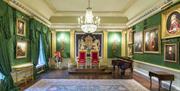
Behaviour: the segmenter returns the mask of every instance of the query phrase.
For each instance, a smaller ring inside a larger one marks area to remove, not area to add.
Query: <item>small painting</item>
[[[154,27],[150,28],[149,28],[144,31],[144,52],[147,53],[160,53],[160,37],[159,33],[160,29],[159,26]]]
[[[165,44],[164,47],[164,61],[172,62],[176,63],[177,61],[178,50],[177,45],[176,43],[172,44]]]
[[[17,35],[21,36],[25,36],[26,34],[26,22],[22,19],[17,19],[16,24],[16,31]]]
[[[130,29],[128,31],[128,44],[132,44],[133,42],[133,31],[134,30]]]
[[[133,45],[132,44],[128,44],[128,57],[132,57],[133,53]]]
[[[135,32],[134,35],[134,53],[143,53],[143,32]]]
[[[27,42],[25,41],[17,41],[16,48],[16,58],[26,58],[27,54]]]
[[[162,38],[166,38],[179,37],[180,35],[180,5],[177,5],[171,8],[166,11],[165,10],[162,14]]]

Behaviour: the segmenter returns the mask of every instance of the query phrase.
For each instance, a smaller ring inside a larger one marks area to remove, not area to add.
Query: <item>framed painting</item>
[[[178,37],[180,36],[180,4],[177,5],[167,10],[162,13],[162,37],[163,39],[167,38]]]
[[[132,57],[133,53],[133,44],[128,44],[128,57]]]
[[[22,19],[18,18],[16,21],[16,34],[20,36],[26,36],[26,22]]]
[[[134,32],[134,53],[143,53],[143,32],[142,31],[140,32]]]
[[[160,45],[161,47],[160,42],[161,44],[160,39],[160,34],[159,30],[160,32],[160,27],[158,26],[154,26],[156,27],[149,28],[145,30],[144,31],[144,53],[160,53],[160,48],[161,50]]]
[[[16,46],[16,58],[26,58],[27,56],[27,42],[25,41],[17,41]]]
[[[178,46],[175,42],[174,44],[165,44],[164,47],[164,61],[177,63],[177,58],[178,60],[177,56],[178,58]]]
[[[133,31],[134,30],[130,29],[128,31],[128,37],[127,35],[128,43],[128,44],[132,44],[133,42]]]

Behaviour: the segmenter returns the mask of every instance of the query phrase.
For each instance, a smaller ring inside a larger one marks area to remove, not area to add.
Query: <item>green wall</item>
[[[24,14],[14,9],[13,10],[13,26],[12,24],[13,28],[13,32],[14,32],[13,38],[14,36],[13,43],[14,49],[12,50],[14,55],[13,56],[14,60],[12,60],[11,64],[14,65],[22,64],[26,63],[31,62],[30,55],[30,41],[29,34],[30,36],[29,25],[30,23],[29,22],[30,18]],[[16,55],[16,42],[18,41],[27,41],[28,45],[27,43],[27,57],[25,58],[18,58],[17,60]],[[24,37],[16,35],[16,19],[23,19],[26,23],[26,36]]]
[[[122,40],[122,36],[121,32],[108,32],[108,48],[107,52],[108,54],[108,58],[115,58],[117,55],[118,57],[121,56],[121,43],[122,45],[121,41],[122,42],[121,38]]]
[[[180,64],[176,63],[174,63],[164,62],[164,44],[167,43],[178,43],[179,45],[180,41],[180,39],[178,36],[177,38],[165,39],[167,40],[161,39],[161,53],[157,54],[149,53],[138,54],[134,53],[133,58],[133,59],[145,62],[154,64],[158,65],[172,68],[176,69],[180,69]],[[162,12],[159,13],[139,23],[134,26],[133,27],[134,30],[137,31],[143,31],[144,29],[159,25],[161,26],[161,14]],[[179,59],[178,60],[179,63],[180,61],[180,59],[179,61],[180,57]],[[179,57],[180,56],[180,55],[179,55],[177,56]],[[180,54],[179,52],[178,54],[179,54]]]
[[[33,28],[41,28],[38,31],[44,34],[47,38],[48,39],[44,39],[47,41],[47,45],[49,45],[51,41],[51,34],[48,27],[37,21],[32,18],[31,18],[23,13],[9,6],[8,5],[9,10],[8,11],[8,15],[7,15],[9,19],[8,19],[10,24],[9,29],[10,29],[9,36],[11,36],[9,43],[7,43],[7,47],[8,46],[10,51],[9,55],[10,61],[11,59],[11,64],[12,66],[21,64],[28,63],[32,61],[31,58],[31,48],[30,44],[31,42],[31,38],[30,38],[32,34],[29,33],[31,33],[30,28],[31,23],[29,22],[32,20],[36,21],[39,25],[37,25]],[[26,41],[27,43],[27,57],[23,58],[16,58],[16,42],[19,41]],[[21,19],[25,21],[26,23],[26,36],[20,36],[16,34],[16,21],[17,19]],[[5,6],[2,6],[1,9],[6,9]],[[46,56],[49,57],[49,54],[51,53],[47,53]],[[47,46],[45,47],[49,48],[49,46]],[[0,10],[0,14],[2,13]],[[46,49],[48,50],[50,49]]]
[[[56,51],[60,51],[64,59],[65,58],[70,58],[70,32],[56,32]]]

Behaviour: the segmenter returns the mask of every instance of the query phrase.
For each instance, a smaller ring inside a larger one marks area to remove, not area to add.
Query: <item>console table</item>
[[[159,89],[158,87],[159,91],[160,91],[161,85],[161,81],[170,81],[169,91],[171,91],[172,80],[173,82],[174,80],[174,76],[175,75],[164,72],[160,71],[151,71],[149,72],[150,80],[150,90],[152,87],[152,78],[153,76],[158,78],[159,84]]]
[[[11,72],[14,82],[17,84],[23,82],[26,84],[29,79],[33,80],[33,64],[31,63],[27,63],[25,64],[17,65],[12,67],[12,74]]]

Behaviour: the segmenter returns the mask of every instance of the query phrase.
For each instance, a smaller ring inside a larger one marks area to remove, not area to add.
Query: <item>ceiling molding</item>
[[[45,25],[49,26],[50,28],[51,24],[50,21],[44,17],[33,10],[24,4],[20,2],[17,0],[4,0],[4,1],[14,8],[24,13],[32,18],[33,18],[42,23]]]
[[[125,17],[125,16],[122,12],[116,11],[93,11],[93,15],[98,16],[102,16],[107,17],[111,16],[116,17],[122,16]],[[56,12],[53,16],[84,16],[85,12],[86,11],[58,11],[60,12]]]
[[[123,30],[133,26],[138,23],[159,12],[167,8],[173,4],[174,3],[179,2],[179,0],[167,0],[167,1],[160,4],[156,5],[140,14],[138,16],[134,17],[125,24],[100,24],[102,25],[98,27],[101,29],[123,29]],[[79,29],[80,28],[78,24],[74,23],[52,23],[47,19],[43,17],[43,16],[39,14],[35,11],[30,8],[24,4],[20,2],[17,0],[3,0],[6,2],[11,6],[33,18],[46,25],[52,28],[53,29],[68,29],[68,28],[70,29],[75,28]],[[115,15],[113,16],[120,15],[121,15],[120,12],[109,12],[109,15]],[[108,17],[108,14],[105,14],[105,12],[102,12],[101,14],[105,16],[107,15]],[[73,12],[66,12],[66,15],[69,15]],[[77,16],[79,16],[78,13]],[[78,12],[81,13],[83,12]],[[57,14],[59,17],[58,13]],[[113,13],[118,13],[116,14]],[[98,15],[101,16],[100,14]],[[48,0],[44,0],[46,1]],[[64,14],[65,16],[65,13]],[[63,14],[62,15],[63,17]]]
[[[51,4],[50,4],[49,0],[44,0],[46,4],[53,12],[54,13],[56,13],[57,12],[55,7]]]
[[[125,6],[122,12],[123,13],[127,11],[130,7],[131,6],[138,0],[133,0],[130,2],[131,1],[128,2],[129,4]]]
[[[145,11],[138,16],[135,17],[130,20],[129,21],[126,25],[129,27],[131,27],[140,22],[156,14],[165,9],[169,7],[174,3],[176,3],[172,0],[168,0],[164,2],[156,5],[149,9]]]
[[[76,23],[67,23],[69,24],[65,23],[53,23],[51,27],[51,28],[56,29],[80,29],[80,26]],[[120,30],[124,29],[123,30],[127,28],[126,24],[99,24],[101,25],[97,28],[100,29],[122,29]]]
[[[67,10],[69,11],[58,10],[53,4],[50,0],[44,0],[46,5],[54,12],[54,15],[52,16],[80,16],[85,13],[86,7],[84,10],[80,11],[74,10],[76,11],[71,11]],[[128,10],[130,7],[131,6],[138,0],[128,0],[127,5],[124,7],[123,8],[121,11],[95,11],[94,9],[93,14],[100,16],[124,16],[124,12]]]

